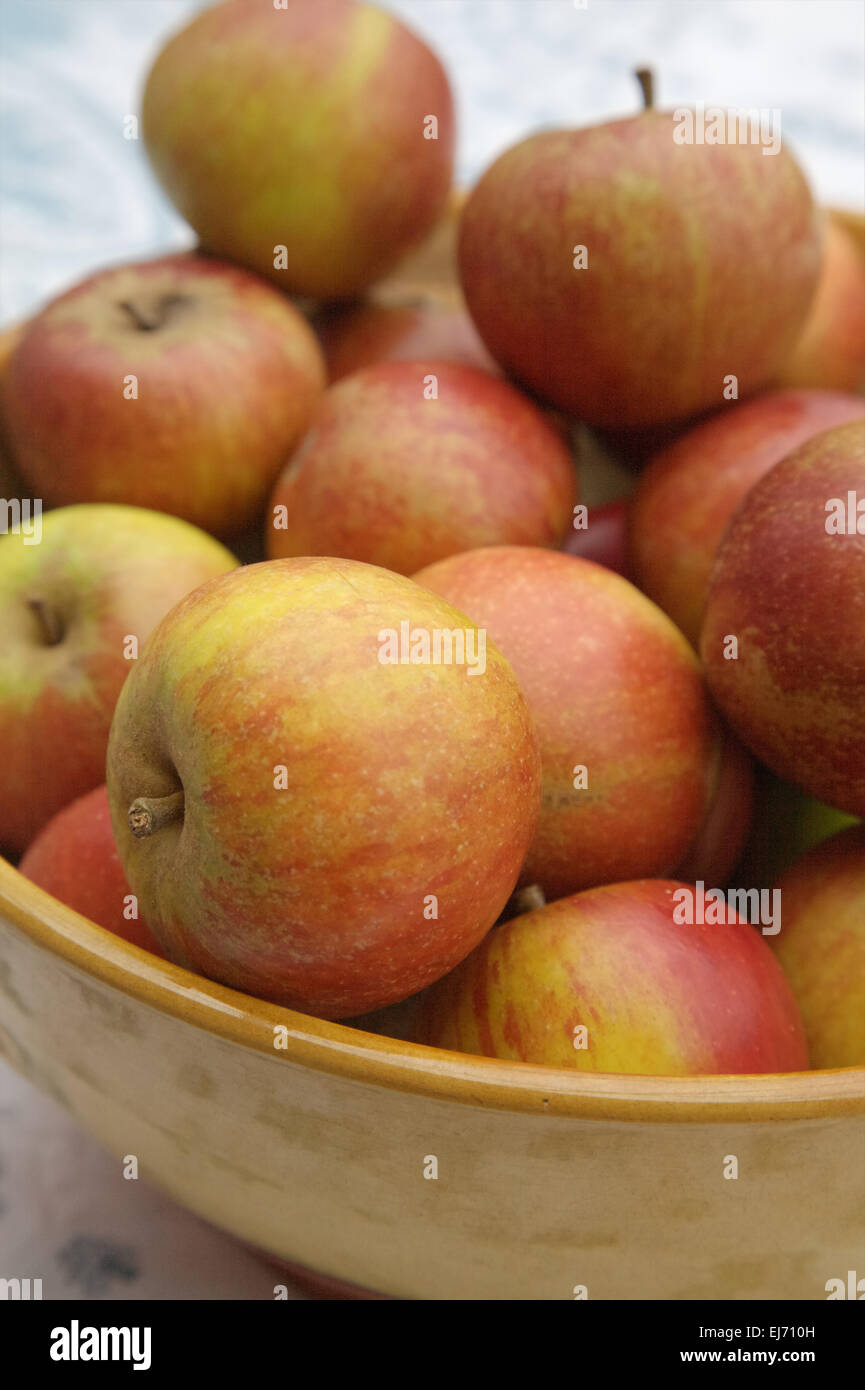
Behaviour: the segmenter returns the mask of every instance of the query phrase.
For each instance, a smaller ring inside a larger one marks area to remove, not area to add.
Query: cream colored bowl
[[[865,1069],[746,1077],[668,1078],[593,1075],[469,1057],[385,1039],[271,1006],[170,965],[88,922],[40,890],[0,859],[0,1049],[17,1069],[61,1103],[116,1156],[138,1155],[140,1175],[203,1217],[276,1256],[380,1293],[423,1299],[572,1299],[583,1288],[590,1299],[824,1299],[827,1280],[865,1274]],[[413,289],[453,294],[453,220],[449,220],[379,293],[382,299]],[[604,458],[592,462],[592,504],[621,491],[621,479]]]
[[[823,1299],[827,1280],[863,1270],[865,1069],[774,1076],[671,1078],[594,1075],[463,1056],[374,1036],[262,1003],[164,962],[79,917],[0,860],[0,1047],[12,1065],[64,1105],[112,1154],[137,1156],[140,1175],[204,1218],[283,1259],[385,1294],[418,1299],[572,1299],[580,1285],[591,1299]]]

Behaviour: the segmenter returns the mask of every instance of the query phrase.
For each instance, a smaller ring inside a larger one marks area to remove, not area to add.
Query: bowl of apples
[[[96,272],[10,334],[0,360],[6,529],[0,553],[0,1052],[106,1147],[181,1204],[278,1260],[375,1295],[423,1299],[819,1299],[839,1296],[861,1248],[865,1038],[865,274],[861,221],[818,211],[794,155],[746,141],[685,139],[642,73],[643,112],[586,129],[542,132],[505,151],[467,196],[450,195],[454,126],[447,76],[430,49],[397,19],[363,3],[262,7],[226,0],[199,14],[157,55],[143,94],[142,133],[155,174],[199,237],[199,250]]]

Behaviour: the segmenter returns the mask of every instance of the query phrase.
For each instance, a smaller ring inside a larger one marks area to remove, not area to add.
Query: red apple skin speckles
[[[865,417],[865,400],[836,391],[770,391],[743,403],[728,405],[655,455],[642,474],[631,502],[628,519],[628,550],[635,583],[672,618],[697,647],[713,561],[728,524],[751,488],[779,461],[818,432]]]
[[[306,557],[244,567],[229,584],[204,584],[174,609],[153,635],[125,686],[112,724],[107,776],[114,830],[122,863],[149,925],[171,959],[233,987],[323,1017],[344,1017],[377,1009],[413,994],[457,964],[497,920],[517,880],[536,822],[540,792],[539,754],[531,718],[512,669],[489,640],[483,674],[457,664],[382,664],[379,634],[406,621],[414,628],[471,628],[465,616],[402,576],[354,561]],[[126,815],[137,797],[165,797],[183,787],[185,815],[147,838],[133,839]]]
[[[548,899],[597,884],[635,876],[672,872],[696,839],[716,790],[720,755],[719,732],[696,658],[684,637],[661,611],[626,580],[600,566],[574,556],[532,548],[492,547],[449,558],[416,574],[417,582],[440,594],[484,628],[511,662],[528,700],[540,741],[544,780],[541,817],[520,881],[540,884]],[[588,786],[574,787],[575,767],[586,767]]]
[[[644,427],[687,418],[720,405],[729,374],[735,374],[741,398],[770,382],[785,360],[806,317],[821,267],[821,225],[804,176],[787,148],[768,158],[757,144],[677,144],[673,113],[654,110],[587,129],[540,131],[507,150],[485,172],[468,199],[461,220],[458,253],[460,277],[469,310],[488,349],[506,372],[556,407],[592,425],[616,429]],[[587,248],[585,268],[574,267],[574,246]]]
[[[865,816],[865,533],[828,534],[830,499],[865,498],[865,422],[854,422],[819,434],[776,465],[750,492],[734,518],[719,551],[711,580],[700,644],[709,685],[725,716],[746,745],[776,774],[802,787],[809,795],[854,815]]]
[[[421,996],[414,1033],[414,1040],[449,1050],[593,1072],[668,1075],[767,1073],[806,1070],[808,1059],[803,1023],[789,984],[758,929],[735,916],[720,925],[678,923],[674,918],[679,882],[651,880],[607,885],[557,901],[496,928],[459,967]],[[587,1028],[586,1047],[574,1047],[576,1027]]]
[[[453,103],[447,74],[432,50],[396,16],[377,6],[346,0],[316,0],[275,9],[271,1],[230,0],[203,9],[161,49],[148,76],[142,100],[142,136],[154,173],[207,250],[260,272],[288,293],[323,300],[351,297],[382,276],[430,231],[444,211],[451,184],[455,138]],[[436,117],[435,139],[425,137],[428,116]]]
[[[191,253],[103,269],[54,300],[27,325],[12,353],[3,380],[4,421],[14,462],[36,494],[53,506],[81,503],[120,503],[167,512],[219,535],[234,533],[257,520],[279,470],[308,425],[325,383],[324,361],[315,336],[300,311],[259,277],[213,258]],[[131,307],[151,327],[140,327],[127,305]]]
[[[375,564],[406,574],[459,551],[495,544],[558,546],[570,524],[577,495],[576,468],[560,432],[525,395],[501,379],[466,365],[426,360],[377,364],[357,372],[328,390],[310,432],[283,472],[271,497],[267,534],[268,554],[273,558],[305,554],[341,556]],[[428,398],[424,390],[431,376],[437,381],[437,398]]]

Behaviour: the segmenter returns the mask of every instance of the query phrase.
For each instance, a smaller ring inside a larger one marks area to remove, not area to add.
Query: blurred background
[[[544,125],[592,123],[630,112],[640,103],[632,69],[647,64],[655,67],[657,104],[671,107],[696,103],[780,109],[782,134],[796,150],[822,203],[858,209],[865,203],[862,159],[865,98],[865,6],[861,0],[380,0],[420,32],[446,62],[456,94],[459,120],[457,179],[471,185],[494,157],[526,132]],[[141,142],[123,138],[124,116],[137,113],[143,78],[157,50],[207,0],[0,0],[2,115],[0,262],[0,322],[18,318],[92,268],[191,244],[192,236],[151,180]]]
[[[637,109],[634,66],[654,66],[659,105],[712,104],[780,109],[783,136],[794,146],[822,203],[863,209],[863,110],[865,106],[865,8],[860,0],[586,0],[441,0],[379,0],[417,29],[443,58],[455,89],[459,114],[458,180],[469,186],[496,155],[532,128],[554,124],[588,124]],[[192,235],[152,181],[140,141],[123,138],[124,119],[137,113],[143,79],[158,48],[206,0],[0,0],[0,324],[26,315],[45,299],[104,263],[140,258],[192,243]],[[50,1279],[49,1298],[268,1298],[283,1276],[140,1181],[124,1182],[117,1164],[52,1101],[0,1064],[0,1272]]]

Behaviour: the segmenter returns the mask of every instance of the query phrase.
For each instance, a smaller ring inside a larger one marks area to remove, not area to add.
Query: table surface
[[[696,103],[776,109],[822,203],[863,207],[862,123],[865,10],[858,0],[591,0],[584,6],[571,0],[390,0],[385,6],[399,13],[438,50],[453,77],[460,121],[457,178],[468,186],[497,154],[533,127],[588,124],[635,109],[634,66],[654,65],[661,105]],[[201,4],[181,0],[0,0],[0,74],[3,96],[0,154],[0,322],[15,319],[98,266],[191,244],[191,235],[152,182],[140,143],[122,138],[123,117],[137,111],[141,79],[163,39]],[[123,1180],[119,1166],[56,1105],[0,1063],[0,1276],[42,1278],[44,1298],[272,1299],[274,1284],[285,1281],[267,1262],[143,1183]]]

